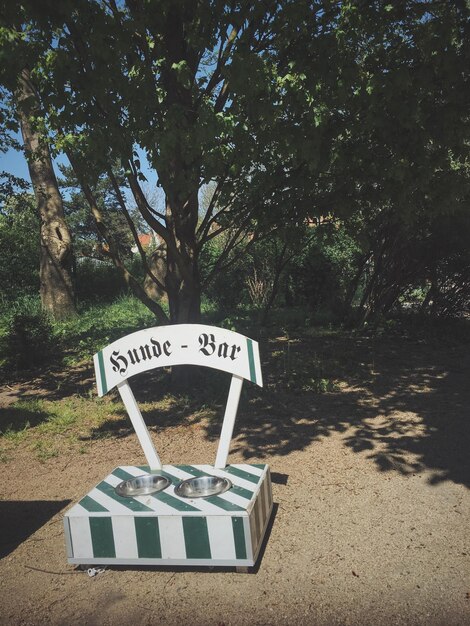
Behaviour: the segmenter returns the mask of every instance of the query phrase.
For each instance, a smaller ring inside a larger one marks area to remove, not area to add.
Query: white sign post
[[[133,333],[110,344],[94,356],[98,393],[100,397],[117,387],[145,455],[147,466],[119,466],[66,513],[64,520],[68,559],[70,563],[91,564],[195,565],[247,567],[255,564],[272,511],[272,494],[269,468],[266,464],[254,465],[242,464],[226,465],[244,378],[262,387],[262,374],[257,342],[235,332],[210,326],[186,324],[151,328]],[[184,364],[204,366],[228,372],[232,377],[217,453],[214,465],[162,465],[129,384],[129,378],[151,369]],[[205,497],[183,497],[175,488],[185,479],[208,476],[230,480],[231,488],[221,494]],[[124,480],[155,474],[165,477],[169,486],[157,493],[125,497],[116,493],[115,487]]]

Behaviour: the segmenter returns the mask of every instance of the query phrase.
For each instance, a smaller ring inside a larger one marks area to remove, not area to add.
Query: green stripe
[[[254,493],[244,488],[233,485],[229,492],[231,492],[250,501]],[[178,465],[177,468],[191,474],[196,477],[207,476],[208,474],[197,469],[192,466],[186,465]],[[204,498],[211,502],[212,498],[216,498],[223,499],[219,496],[213,496],[209,498]],[[246,510],[242,508],[238,509],[228,509],[227,507],[226,510]],[[223,507],[221,508],[225,508],[217,502],[212,502]],[[227,468],[224,469],[227,471]]]
[[[250,376],[250,380],[254,383],[256,383],[256,375],[254,358],[253,349],[253,344],[251,339],[247,338],[248,357],[249,361]]]
[[[247,507],[242,507],[229,501],[224,499],[220,496],[215,495],[213,496],[205,497],[204,500],[215,505],[224,510],[229,511],[245,511]],[[247,506],[249,504],[247,501]]]
[[[135,512],[148,512],[153,510],[146,506],[135,499],[131,497],[122,497],[117,495],[115,491],[113,486],[103,481],[104,482],[99,483],[96,488],[124,506]]]
[[[265,464],[249,464],[259,469],[263,470],[268,466]]]
[[[122,469],[122,468],[119,467],[114,470],[113,470],[112,474],[118,478],[124,481],[130,480],[135,478],[137,477],[129,473]]]
[[[89,512],[109,512],[106,508],[88,496],[83,497],[78,503]]]
[[[200,509],[190,505],[164,492],[160,492],[158,493],[152,494],[153,497],[160,501],[177,510],[182,512],[187,511],[200,512]]]
[[[211,555],[209,538],[206,517],[182,517],[184,537],[186,550],[186,557],[191,558],[210,559]]]
[[[196,477],[206,476],[210,475],[208,474],[207,473],[197,469],[190,465],[178,465],[177,468],[190,474]]]
[[[89,521],[94,558],[114,558],[116,557],[112,523],[111,517],[90,517]]]
[[[161,550],[160,535],[157,517],[140,517],[134,517],[135,527],[138,551],[138,556],[142,558],[162,558]]]
[[[227,466],[224,471],[244,479],[255,484],[259,483],[261,477],[250,473],[244,470],[241,470],[232,466]]]
[[[232,524],[234,539],[236,558],[241,559],[246,559],[246,545],[244,527],[244,518],[232,516]]]
[[[108,390],[107,385],[105,369],[104,363],[103,352],[99,350],[98,354],[98,358],[100,375],[101,380],[102,392],[104,394],[106,394]]]

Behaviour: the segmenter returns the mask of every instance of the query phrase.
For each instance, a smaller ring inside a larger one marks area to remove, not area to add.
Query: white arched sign
[[[216,327],[196,324],[177,325],[156,327],[135,332],[112,343],[93,356],[99,396],[102,396],[115,387],[117,387],[128,412],[150,467],[159,470],[162,466],[127,380],[132,376],[154,368],[185,364],[209,367],[231,373],[232,379],[223,422],[215,467],[225,467],[235,420],[243,379],[249,380],[262,387],[262,377],[258,346],[257,342],[236,332]]]

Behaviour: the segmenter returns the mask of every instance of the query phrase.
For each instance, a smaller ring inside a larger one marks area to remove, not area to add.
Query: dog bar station
[[[263,386],[258,343],[234,331],[198,324],[184,324],[145,329],[121,338],[104,348],[93,357],[99,397],[117,387],[142,448],[146,461],[144,466],[123,465],[116,468],[67,511],[64,517],[65,535],[68,563],[84,565],[233,566],[241,569],[255,565],[272,512],[272,492],[269,466],[265,464],[226,464],[240,396],[244,379]],[[232,375],[216,458],[213,465],[162,465],[129,383],[129,379],[151,369],[184,364],[209,367],[227,372]]]

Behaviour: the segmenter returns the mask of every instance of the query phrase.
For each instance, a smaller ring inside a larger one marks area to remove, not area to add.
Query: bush
[[[248,263],[246,255],[240,258],[230,264],[234,259],[230,255],[227,261],[229,264],[224,270],[215,274],[212,279],[206,287],[204,295],[208,301],[212,302],[220,311],[226,314],[237,309],[240,305],[245,307],[249,302],[246,289],[246,278],[248,274]],[[204,283],[218,257],[222,252],[223,247],[220,241],[211,240],[203,249],[200,258],[201,281]]]
[[[111,262],[103,261],[98,261],[91,259],[81,259],[76,263],[75,274],[75,289],[77,298],[79,302],[101,301],[110,302],[127,290],[118,271]]]
[[[6,356],[8,365],[17,370],[39,365],[52,357],[55,350],[56,342],[53,337],[53,329],[51,321],[42,311],[32,311],[25,310],[15,312],[11,317],[7,328],[6,343]]]
[[[331,225],[317,227],[312,232],[308,243],[300,254],[296,256],[291,266],[289,287],[290,295],[289,299],[299,305],[307,304],[318,318],[318,323],[338,322],[345,315],[347,306],[347,290],[355,272],[358,249],[356,244],[344,228],[337,228]]]

